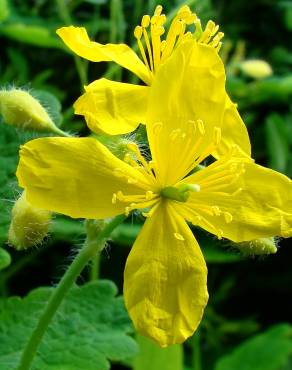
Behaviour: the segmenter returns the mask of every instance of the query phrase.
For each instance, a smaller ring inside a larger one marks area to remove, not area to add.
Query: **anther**
[[[151,191],[147,191],[145,196],[146,200],[151,200],[153,197],[153,192]]]
[[[116,204],[117,200],[117,195],[115,192],[112,197],[112,204]]]
[[[198,119],[197,122],[197,126],[201,135],[203,136],[205,133],[205,129],[203,121],[200,119]]]
[[[152,127],[153,133],[154,135],[158,135],[160,132],[162,128],[162,122],[157,122],[155,123],[154,123]]]
[[[154,15],[160,16],[163,9],[164,8],[160,5],[157,5],[154,12]]]
[[[184,235],[182,235],[179,233],[175,232],[174,235],[174,236],[177,240],[184,241],[185,240],[183,236]]]
[[[233,218],[232,214],[228,212],[224,212],[224,218],[226,222],[227,223],[228,223],[232,222]]]
[[[221,211],[219,207],[217,206],[212,206],[211,208],[215,216],[220,216],[221,215]]]
[[[143,28],[147,28],[149,26],[150,22],[150,16],[148,15],[144,15],[142,18],[141,25]]]
[[[139,181],[136,179],[132,178],[128,178],[127,181],[128,184],[135,184]]]
[[[134,31],[134,35],[136,39],[140,40],[142,36],[143,32],[142,27],[140,26],[136,26]]]
[[[216,127],[214,129],[214,143],[216,146],[220,143],[221,139],[221,128],[217,127]]]

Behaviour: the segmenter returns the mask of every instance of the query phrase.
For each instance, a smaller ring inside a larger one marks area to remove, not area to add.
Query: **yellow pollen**
[[[177,233],[174,233],[174,237],[178,240],[183,241],[185,240],[183,236],[179,233],[175,232]]]

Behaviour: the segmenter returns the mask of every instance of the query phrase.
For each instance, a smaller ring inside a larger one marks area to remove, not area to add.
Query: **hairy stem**
[[[86,240],[83,247],[78,254],[51,295],[35,329],[32,334],[24,350],[17,370],[29,370],[36,354],[37,350],[46,331],[57,310],[62,302],[65,296],[81,272],[89,261],[99,252],[101,244],[107,239],[115,228],[117,226],[125,219],[125,215],[120,215],[108,222],[94,241],[89,239]]]

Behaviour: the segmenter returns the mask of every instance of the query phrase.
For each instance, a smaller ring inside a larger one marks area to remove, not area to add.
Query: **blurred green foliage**
[[[266,165],[291,177],[292,171],[292,1],[256,0],[252,2],[219,0],[147,0],[55,0],[0,0],[0,36],[1,42],[0,87],[25,87],[47,107],[55,123],[62,129],[81,136],[90,133],[81,118],[73,114],[72,104],[83,91],[83,85],[101,77],[133,82],[136,77],[112,63],[90,63],[70,54],[55,34],[57,28],[66,24],[82,25],[87,28],[89,35],[100,43],[123,42],[134,45],[133,30],[143,14],[151,13],[157,4],[162,4],[167,14],[172,13],[182,4],[188,3],[205,23],[210,17],[218,23],[225,34],[225,41],[221,53],[227,72],[227,88],[248,127],[253,145],[253,156],[259,164]],[[113,361],[112,369],[131,367],[136,370],[149,369],[149,360],[153,359],[150,369],[190,370],[288,370],[292,369],[291,330],[292,286],[290,241],[279,241],[281,247],[276,255],[264,258],[245,259],[237,253],[230,253],[232,246],[225,241],[223,245],[199,230],[194,230],[208,263],[210,301],[198,333],[182,347],[178,346],[168,352],[138,337],[141,352],[133,360],[135,343],[127,336],[129,323],[126,318],[123,328],[114,325],[111,334],[105,333],[102,339],[109,345],[105,352],[98,337],[101,303],[122,304],[118,299],[106,296],[103,300],[93,294],[94,282],[71,292],[79,296],[80,307],[75,301],[73,309],[83,330],[90,330],[90,356],[104,365],[89,365],[83,362],[77,363],[79,368],[106,369],[105,357]],[[51,225],[51,233],[44,245],[37,250],[18,253],[6,245],[11,206],[19,193],[14,175],[17,163],[19,145],[36,135],[17,131],[0,122],[0,293],[3,297],[0,301],[0,312],[3,316],[3,328],[0,332],[2,350],[0,357],[1,364],[7,349],[4,344],[5,320],[10,320],[14,312],[19,321],[32,314],[30,305],[41,305],[49,291],[44,290],[34,291],[26,298],[5,298],[12,295],[24,296],[37,287],[57,281],[63,270],[60,266],[68,265],[68,255],[82,243],[85,233],[82,221],[56,216]],[[116,229],[100,258],[100,276],[114,280],[121,292],[123,270],[126,257],[143,221],[137,214]],[[274,75],[260,80],[255,80],[240,71],[239,63],[247,59],[263,59],[271,65]],[[69,303],[65,301],[61,317],[69,314],[64,330],[71,330],[76,318],[64,308]],[[116,334],[130,347],[118,349],[111,342]],[[91,277],[90,268],[82,274],[79,283],[83,284]],[[84,300],[88,300],[88,311],[80,315]],[[18,343],[11,340],[11,350],[19,351]],[[57,370],[58,362],[54,365],[41,368]],[[12,368],[13,359],[3,370]],[[48,356],[44,345],[41,355]],[[85,353],[78,352],[80,362]],[[115,289],[109,284],[108,288],[111,292]],[[100,352],[107,354],[100,359]],[[70,365],[66,370],[76,369]],[[22,331],[18,334],[24,340]],[[7,306],[11,312],[7,315]],[[121,315],[126,315],[122,308]]]

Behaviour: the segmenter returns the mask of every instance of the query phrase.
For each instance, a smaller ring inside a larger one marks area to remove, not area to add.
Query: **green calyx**
[[[170,186],[166,187],[161,190],[160,195],[165,198],[175,200],[181,202],[185,202],[187,201],[189,197],[191,192],[196,192],[200,191],[200,186],[197,184],[182,184],[177,187],[174,187]]]

